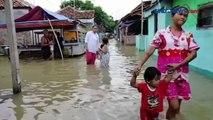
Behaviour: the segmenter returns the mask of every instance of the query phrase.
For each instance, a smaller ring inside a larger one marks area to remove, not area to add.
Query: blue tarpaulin
[[[126,21],[121,24],[121,27],[128,27],[137,22],[138,21],[140,20],[129,20],[131,21]]]

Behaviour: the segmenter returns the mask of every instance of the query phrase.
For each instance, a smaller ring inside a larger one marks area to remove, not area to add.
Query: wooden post
[[[13,8],[13,4],[12,0],[5,0],[6,19],[8,33],[7,33],[8,35],[10,50],[11,69],[12,73],[13,92],[15,94],[20,93],[21,91],[21,81],[19,75],[19,59],[17,45],[16,33],[15,28],[14,17]]]
[[[63,53],[63,52],[59,43],[58,37],[57,36],[51,23],[49,19],[48,20],[48,21],[52,30],[54,35],[56,39],[57,44],[59,48],[60,53],[62,58],[62,60],[64,60]]]

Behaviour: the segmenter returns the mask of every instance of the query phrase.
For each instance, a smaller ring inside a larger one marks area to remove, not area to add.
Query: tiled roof
[[[93,10],[77,10],[70,6],[68,6],[58,11],[58,13],[65,16],[69,18],[74,18],[74,17],[78,19],[90,19],[94,18],[95,11]]]
[[[13,7],[16,8],[27,8],[25,7],[31,8],[35,6],[23,0],[13,0]],[[5,0],[0,0],[0,8],[4,8]]]

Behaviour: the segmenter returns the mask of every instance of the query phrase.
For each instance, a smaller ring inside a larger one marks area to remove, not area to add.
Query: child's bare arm
[[[105,45],[101,48],[100,49],[103,53],[107,53],[108,50],[107,49],[106,45]]]
[[[135,88],[138,88],[138,84],[136,82],[137,76],[134,72],[130,82],[130,85]]]

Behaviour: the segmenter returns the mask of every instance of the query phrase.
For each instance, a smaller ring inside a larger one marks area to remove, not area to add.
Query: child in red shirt
[[[164,80],[160,80],[161,74],[161,73],[157,68],[153,67],[148,67],[145,71],[144,75],[145,83],[136,83],[137,74],[134,72],[132,77],[130,83],[132,87],[136,88],[142,93],[141,104],[140,114],[141,120],[154,120],[158,118],[159,112],[162,112],[163,110],[163,100],[166,93],[169,81],[172,79],[172,75],[173,71],[169,71],[167,75]]]

